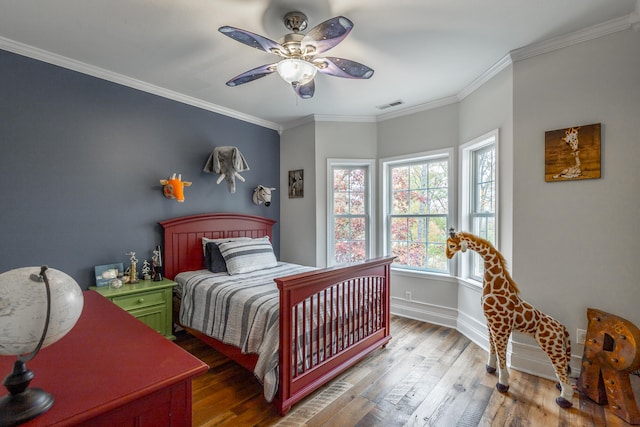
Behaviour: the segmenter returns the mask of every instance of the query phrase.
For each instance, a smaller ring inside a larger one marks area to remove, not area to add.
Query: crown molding
[[[309,115],[298,119],[290,121],[284,124],[281,129],[282,131],[294,128],[308,123],[331,122],[335,123],[339,122],[354,123],[374,123],[377,121],[375,116],[348,116],[326,115]]]
[[[483,85],[509,66],[513,64],[511,56],[507,54],[487,70],[474,80],[467,86],[460,91],[457,95],[458,100],[462,100],[473,93]]]
[[[459,102],[459,98],[455,95],[447,97],[432,101],[404,109],[388,113],[383,114],[376,117],[378,122],[396,118],[417,113],[424,111],[433,109],[453,104]]]
[[[370,123],[374,123],[377,121],[375,116],[347,116],[325,115],[314,115],[315,121],[318,122],[341,122]]]
[[[511,51],[510,55],[513,62],[522,60],[547,53],[587,41],[605,36],[631,28],[635,28],[638,23],[638,12],[636,11],[628,15],[610,20],[566,35],[556,37]]]
[[[61,67],[142,91],[226,116],[274,130],[281,131],[280,125],[248,115],[214,104],[136,79],[98,67],[21,43],[0,36],[0,49]]]
[[[280,133],[281,133],[286,130],[295,128],[302,125],[315,122],[314,115],[308,115],[288,122],[281,126]]]

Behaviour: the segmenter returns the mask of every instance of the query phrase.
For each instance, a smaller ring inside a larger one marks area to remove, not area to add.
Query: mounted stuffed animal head
[[[249,170],[249,166],[244,157],[237,147],[231,146],[222,146],[214,148],[208,159],[203,170],[205,172],[220,175],[215,183],[219,184],[225,179],[230,193],[235,193],[236,189],[236,185],[235,180],[236,178],[243,182],[246,180],[238,173]]]
[[[449,233],[449,237],[446,244],[446,255],[449,260],[459,251],[465,253],[468,248],[468,244],[466,240],[462,239],[462,233],[456,233],[454,228],[450,228]]]
[[[190,186],[193,182],[185,181],[181,181],[181,173],[176,179],[176,172],[172,176],[167,179],[161,179],[159,184],[163,185],[163,193],[166,198],[173,199],[180,203],[184,202],[184,187]]]
[[[271,202],[271,192],[277,189],[272,187],[267,187],[263,185],[258,185],[253,192],[253,203],[257,205],[264,203],[266,207],[270,206]]]

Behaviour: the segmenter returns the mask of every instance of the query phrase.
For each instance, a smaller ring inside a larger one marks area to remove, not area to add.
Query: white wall
[[[326,266],[326,254],[327,158],[362,158],[376,159],[376,123],[356,123],[311,121],[302,125],[284,131],[281,136],[281,185],[283,193],[281,197],[281,260],[296,263],[321,267]],[[286,194],[288,170],[304,169],[304,197],[291,199]]]
[[[513,215],[513,70],[510,65],[459,103],[459,143],[463,144],[494,129],[499,129],[498,156],[499,167],[498,174],[499,201],[498,212],[499,227],[498,234],[498,247],[510,266],[512,258]],[[457,305],[458,313],[457,328],[485,348],[488,348],[488,342],[485,318],[480,303],[482,288],[476,284],[460,282]],[[469,257],[470,253],[457,255],[457,264],[461,257]]]
[[[376,136],[376,124],[372,122],[368,123],[324,122],[317,122],[316,127],[316,143],[315,147],[316,157],[316,245],[317,249],[316,266],[327,266],[327,250],[326,246],[328,189],[327,162],[328,158],[353,159],[376,159],[377,155]]]
[[[412,114],[379,122],[377,127],[378,149],[378,155],[380,159],[397,156],[456,146],[458,142],[458,125],[459,119],[458,104],[457,103]]]
[[[459,103],[455,103],[441,107],[424,111],[411,115],[383,121],[378,123],[378,155],[380,159],[458,146]],[[454,278],[442,275],[424,275],[407,272],[392,271],[392,312],[412,318],[452,327],[456,327],[457,309],[457,282]],[[453,189],[453,201],[458,200],[454,184]],[[379,203],[378,213],[382,214],[382,207]],[[384,251],[381,240],[378,245]],[[378,176],[382,172],[379,167]],[[451,162],[455,165],[455,159]],[[378,235],[382,235],[381,229]],[[411,294],[409,299],[407,292]]]
[[[286,131],[280,137],[280,165],[281,169],[280,186],[280,221],[281,241],[280,258],[283,261],[307,265],[315,265],[317,252],[315,224],[316,212],[315,175],[316,171],[315,158],[315,124],[307,123]],[[304,169],[304,198],[288,198],[288,170]]]
[[[284,197],[281,210],[283,259],[301,258],[300,249],[308,249],[315,256],[308,262],[323,265],[326,220],[319,217],[326,209],[326,157],[362,157],[362,147],[379,159],[443,148],[454,147],[495,128],[500,128],[500,248],[510,264],[513,277],[519,285],[524,299],[564,323],[575,340],[575,329],[587,327],[586,308],[594,307],[622,316],[640,326],[640,283],[635,266],[640,230],[637,223],[640,211],[640,32],[627,30],[519,61],[504,70],[459,103],[379,122],[376,127],[377,147],[375,151],[368,144],[372,131],[369,124],[316,123],[287,131],[282,137],[281,166],[283,171],[303,167],[315,172],[313,200],[305,198],[304,210]],[[487,346],[478,288],[451,277],[392,272],[392,309],[394,313],[459,328],[478,343]],[[602,123],[602,179],[549,183],[544,182],[544,131],[591,123]],[[513,338],[511,360],[513,367],[548,377],[552,375],[551,364],[530,338],[516,333]],[[583,346],[573,344],[573,367],[578,369]],[[359,142],[353,146],[342,143],[349,138]]]
[[[536,306],[566,324],[575,340],[575,329],[587,327],[586,308],[594,307],[622,316],[640,326],[640,282],[637,267],[638,258],[640,194],[640,33],[628,30],[514,63],[514,103],[513,276],[520,286],[523,296]],[[544,131],[591,123],[601,123],[602,179],[547,183],[544,179]],[[574,345],[573,354],[581,356],[583,347]]]

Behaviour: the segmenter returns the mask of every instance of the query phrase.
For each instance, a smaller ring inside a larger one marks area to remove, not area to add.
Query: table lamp
[[[25,366],[41,349],[58,341],[68,333],[76,323],[82,311],[84,301],[81,289],[75,280],[61,271],[42,266],[19,268],[0,274],[0,355],[18,356],[13,371],[2,382],[10,393],[0,399],[0,426],[11,426],[21,424],[38,416],[50,409],[54,402],[54,397],[43,389],[28,387],[35,374]]]

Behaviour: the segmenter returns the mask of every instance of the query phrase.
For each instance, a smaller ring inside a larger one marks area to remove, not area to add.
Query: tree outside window
[[[472,152],[473,163],[472,202],[473,209],[470,214],[472,221],[471,228],[473,233],[489,241],[493,244],[496,244],[495,195],[496,191],[495,168],[495,148],[494,144],[490,144]],[[479,278],[483,277],[484,265],[476,253],[476,257],[472,257],[472,276]]]
[[[448,272],[448,264],[445,252],[449,210],[449,157],[432,158],[390,163],[387,166],[387,186],[388,190],[387,199],[387,246],[389,254],[397,256],[394,266],[418,270],[437,272]]]
[[[370,173],[372,161],[348,163],[330,161],[329,169],[331,194],[329,218],[328,264],[350,263],[364,260],[370,257],[372,252],[371,243],[371,231],[370,200],[371,196]]]
[[[462,197],[460,229],[464,229],[491,242],[494,246],[498,247],[498,224],[497,217],[498,195],[498,130],[496,129],[461,146],[460,150],[462,162],[461,177],[461,191]],[[462,257],[461,275],[481,282],[484,272],[483,260],[473,251],[469,257]]]

